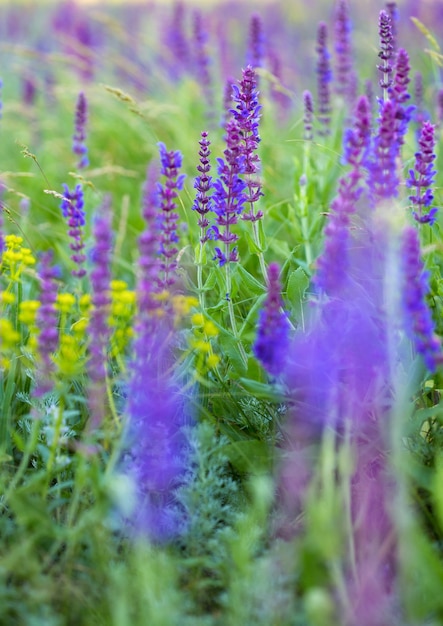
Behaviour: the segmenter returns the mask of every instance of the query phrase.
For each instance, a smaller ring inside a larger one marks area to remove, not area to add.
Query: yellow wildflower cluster
[[[33,266],[36,262],[35,258],[29,248],[23,247],[23,238],[19,236],[11,234],[4,237],[5,245],[5,249],[2,256],[1,264],[6,274],[9,274],[10,281],[19,281],[22,271],[28,267]]]
[[[193,336],[191,340],[191,347],[195,350],[197,357],[197,362],[196,369],[201,373],[208,369],[212,369],[216,368],[221,358],[216,354],[214,354],[211,342],[219,333],[218,329],[212,321],[205,318],[202,313],[195,313],[191,319],[193,326]]]
[[[10,320],[4,319],[0,319],[0,344],[1,346],[0,367],[7,369],[10,363],[8,356],[16,347],[20,339],[20,335],[14,328]]]
[[[20,323],[25,325],[28,327],[29,333],[26,345],[27,350],[32,354],[36,351],[38,343],[37,339],[38,331],[37,323],[36,322],[37,312],[41,304],[38,300],[29,300],[27,301],[22,301],[19,306],[19,310],[18,319]]]
[[[111,308],[108,322],[113,331],[111,338],[111,344],[110,355],[114,358],[121,354],[123,354],[129,342],[133,335],[132,323],[135,311],[135,292],[128,289],[127,282],[120,280],[113,280],[110,285],[111,289]]]

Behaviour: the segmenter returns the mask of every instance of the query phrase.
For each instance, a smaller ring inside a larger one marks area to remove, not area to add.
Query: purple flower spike
[[[417,189],[415,194],[409,196],[409,199],[418,210],[413,212],[414,219],[420,223],[428,223],[432,225],[435,222],[437,210],[436,208],[429,209],[427,213],[423,214],[423,207],[429,207],[434,198],[432,191],[430,187],[434,181],[436,170],[432,168],[436,156],[434,152],[435,140],[434,134],[435,128],[430,122],[424,122],[422,128],[419,140],[420,149],[415,155],[415,167],[409,171],[409,176],[406,182],[407,186]]]
[[[78,97],[75,120],[75,133],[73,137],[73,146],[72,148],[74,153],[81,158],[76,166],[80,169],[87,167],[89,164],[89,160],[87,155],[88,151],[85,141],[86,137],[87,111],[87,101],[85,95],[81,92]]]
[[[391,18],[386,11],[380,11],[379,20],[380,50],[378,55],[382,62],[381,64],[377,65],[377,68],[382,74],[379,82],[380,86],[383,90],[387,90],[392,84],[392,66],[390,62],[394,55],[392,28]]]
[[[336,12],[335,23],[335,42],[336,64],[335,79],[336,77],[336,92],[340,95],[345,96],[349,95],[349,83],[352,72],[351,26],[348,5],[346,0],[339,0]]]
[[[437,117],[438,125],[440,128],[443,124],[443,89],[440,89],[437,94]]]
[[[318,120],[321,127],[318,134],[325,136],[330,134],[331,109],[330,98],[330,83],[332,79],[332,74],[330,64],[330,55],[327,46],[327,36],[328,32],[326,23],[322,22],[318,25],[317,42],[317,47],[316,49],[318,54],[317,73],[318,107]]]
[[[395,122],[395,129],[396,139],[398,143],[398,148],[400,148],[404,142],[404,136],[406,133],[415,108],[413,105],[405,106],[410,97],[408,90],[408,85],[410,82],[409,71],[410,73],[409,57],[407,52],[403,49],[399,49],[397,54],[394,72],[394,77],[392,86],[388,90],[389,96],[396,105]]]
[[[80,184],[76,185],[75,189],[72,193],[66,184],[63,184],[64,190],[64,198],[60,206],[63,216],[66,220],[69,228],[68,234],[71,239],[70,247],[74,254],[71,255],[71,259],[78,268],[71,271],[72,275],[80,278],[86,275],[86,270],[82,267],[86,257],[84,253],[83,228],[85,224],[84,199],[82,186]]]
[[[186,176],[185,174],[179,174],[179,170],[182,164],[182,154],[178,151],[167,151],[166,147],[161,141],[158,145],[160,154],[161,166],[161,173],[166,179],[164,184],[158,184],[158,189],[160,200],[160,209],[161,213],[160,222],[160,254],[163,260],[160,265],[160,269],[163,275],[160,279],[159,287],[166,289],[172,286],[176,281],[175,275],[178,265],[176,259],[178,252],[177,244],[179,240],[177,232],[177,225],[179,218],[177,211],[176,199],[178,196],[178,191],[182,190]]]
[[[55,306],[58,288],[56,280],[59,276],[59,268],[52,266],[53,253],[51,249],[41,255],[40,262],[38,269],[38,276],[40,283],[40,298],[41,306],[38,308],[36,322],[40,330],[38,341],[38,350],[41,361],[39,372],[40,379],[36,391],[37,395],[42,395],[51,389],[51,378],[54,368],[52,357],[58,346],[58,319],[59,315]]]
[[[373,152],[371,161],[369,164],[369,187],[375,202],[383,198],[391,198],[397,196],[399,180],[396,171],[396,159],[398,151],[398,146],[396,132],[396,119],[397,105],[391,100],[386,100],[382,105],[378,133],[374,140]]]
[[[286,363],[287,347],[289,343],[289,334],[290,328],[288,320],[282,309],[283,304],[281,296],[281,286],[279,278],[280,268],[277,263],[270,263],[268,269],[268,291],[265,303],[259,317],[257,338],[254,345],[253,350],[256,357],[270,374],[274,376],[280,375],[283,371]]]
[[[391,31],[392,39],[391,43],[393,48],[394,57],[397,50],[397,29],[398,11],[396,2],[386,2],[386,10],[390,18],[391,22]]]
[[[93,235],[95,244],[91,254],[92,270],[90,274],[91,288],[91,300],[92,308],[89,326],[89,333],[90,337],[88,371],[91,382],[89,393],[90,425],[94,429],[102,425],[105,415],[107,347],[111,330],[107,321],[109,316],[110,300],[109,292],[111,276],[112,232],[112,217],[110,209],[110,200],[108,196],[96,213],[93,226]]]
[[[143,189],[143,200],[142,213],[145,223],[145,227],[139,238],[138,246],[139,250],[138,270],[137,293],[137,307],[140,316],[148,316],[158,305],[153,296],[157,288],[159,280],[159,270],[158,247],[159,242],[158,233],[156,227],[156,221],[159,211],[159,197],[157,188],[158,170],[157,163],[153,162],[148,166],[145,183]]]
[[[338,296],[347,284],[347,278],[349,259],[349,237],[350,215],[356,211],[358,200],[363,190],[361,183],[364,177],[364,168],[366,164],[370,141],[370,116],[369,103],[366,96],[361,96],[357,103],[354,126],[345,133],[345,162],[351,165],[352,169],[349,174],[340,178],[337,198],[333,200],[325,231],[325,241],[323,254],[319,258],[317,262],[317,271],[315,282],[319,289],[330,296]]]
[[[313,113],[314,109],[312,96],[310,91],[306,90],[303,94],[304,112],[304,116],[303,120],[304,126],[304,139],[307,141],[312,141],[313,137],[312,129],[313,125]]]
[[[263,63],[265,41],[262,20],[259,14],[252,14],[250,22],[250,28],[248,58],[248,65],[252,66],[253,68],[262,67]]]
[[[172,539],[179,530],[171,506],[174,502],[173,492],[178,486],[184,470],[184,444],[181,428],[184,424],[183,396],[173,384],[168,373],[172,364],[171,362],[167,337],[170,330],[168,325],[162,326],[162,319],[154,322],[136,322],[137,334],[134,345],[134,356],[130,367],[127,391],[127,401],[125,413],[127,418],[126,435],[126,452],[122,461],[122,470],[133,481],[135,500],[134,511],[127,521],[132,532],[137,535],[146,535],[151,541],[162,542]]]
[[[259,122],[262,108],[258,101],[257,78],[255,70],[249,65],[243,72],[243,77],[238,86],[233,84],[233,99],[236,106],[231,112],[239,127],[241,139],[241,152],[244,158],[244,172],[247,190],[247,201],[250,206],[249,212],[243,215],[242,219],[254,222],[262,218],[263,214],[260,210],[255,214],[253,206],[263,194],[261,190],[261,182],[257,175],[260,170],[260,158],[256,152],[260,141],[259,128]]]
[[[443,353],[440,341],[434,332],[434,326],[431,314],[425,299],[428,292],[428,275],[423,270],[423,264],[421,260],[420,245],[417,230],[412,227],[407,227],[403,234],[402,248],[403,270],[403,305],[407,332],[417,351],[423,358],[427,368],[433,373],[443,362]]]
[[[208,114],[211,118],[213,114],[214,102],[213,87],[209,67],[211,62],[207,47],[207,43],[208,35],[204,27],[202,14],[199,10],[195,10],[193,14],[193,40],[195,51],[195,63],[196,77],[200,85],[208,107]]]
[[[206,214],[212,209],[212,201],[208,194],[212,188],[212,178],[209,174],[211,167],[209,157],[210,155],[208,133],[204,130],[201,134],[199,157],[200,155],[200,164],[196,167],[200,174],[195,180],[194,187],[197,191],[196,197],[192,208],[198,212],[200,216],[198,221],[201,231],[201,235],[200,239],[201,243],[205,243],[209,238],[207,231],[209,225],[209,221]]]
[[[238,236],[231,231],[232,226],[238,223],[238,216],[242,213],[247,197],[245,190],[247,186],[245,181],[241,177],[245,170],[245,159],[243,150],[241,130],[237,119],[231,119],[227,124],[225,138],[227,146],[224,152],[225,160],[218,158],[218,177],[214,182],[213,205],[213,209],[217,216],[216,222],[222,229],[215,227],[212,231],[218,240],[225,244],[225,252],[218,255],[216,250],[216,256],[221,266],[229,261],[238,261],[237,254],[233,259],[229,251],[231,245],[238,241]]]

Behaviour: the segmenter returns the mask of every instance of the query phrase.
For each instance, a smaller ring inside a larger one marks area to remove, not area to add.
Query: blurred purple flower
[[[81,158],[77,164],[78,169],[83,169],[89,165],[88,153],[88,149],[85,142],[86,138],[87,110],[87,101],[83,92],[81,92],[78,97],[76,108],[75,121],[75,132],[73,136],[73,144],[72,149],[74,154]]]
[[[417,209],[413,214],[415,220],[420,223],[428,223],[432,225],[436,219],[437,208],[435,207],[428,210],[427,213],[423,213],[423,207],[429,208],[434,198],[432,190],[430,187],[433,183],[436,172],[434,168],[434,163],[436,156],[434,152],[435,142],[434,132],[436,128],[429,122],[424,122],[422,126],[419,142],[420,150],[415,153],[415,164],[414,169],[409,170],[409,176],[406,182],[407,186],[416,189],[415,194],[409,196],[409,199]]]
[[[40,331],[38,339],[38,351],[41,362],[38,371],[38,380],[36,394],[40,396],[51,390],[51,377],[54,370],[54,364],[51,357],[58,347],[58,319],[59,315],[55,305],[57,297],[58,286],[56,281],[60,273],[59,268],[52,266],[53,254],[53,250],[48,250],[41,255],[39,264],[37,269],[37,273],[40,284],[40,300],[41,304],[37,312],[36,322]]]
[[[327,40],[328,32],[326,22],[319,22],[317,34],[317,46],[316,48],[318,56],[317,69],[317,79],[318,113],[317,118],[320,124],[319,134],[324,136],[330,134],[331,109],[330,96],[330,83],[332,79],[332,73],[330,65],[330,55],[327,46]]]
[[[263,67],[265,42],[263,23],[259,14],[255,13],[251,17],[250,22],[248,48],[248,55],[247,64],[253,68],[258,68]]]
[[[253,351],[256,357],[270,374],[274,376],[279,376],[283,371],[285,366],[287,354],[287,347],[289,343],[289,337],[290,327],[288,319],[282,309],[283,305],[281,294],[281,285],[279,277],[280,269],[278,263],[270,263],[268,267],[268,287],[266,300],[259,316],[257,337],[253,347]]]
[[[303,92],[304,114],[303,122],[304,124],[304,139],[307,141],[312,141],[313,137],[312,129],[313,127],[313,117],[314,107],[313,102],[312,95],[310,91],[307,90]]]
[[[435,372],[438,366],[443,365],[443,353],[441,343],[434,331],[434,326],[430,310],[426,302],[426,296],[429,290],[428,283],[428,274],[424,272],[421,259],[419,238],[416,229],[409,226],[404,230],[402,242],[403,278],[403,301],[406,329],[408,335],[413,342],[416,350],[423,358],[426,366],[431,372]]]
[[[211,59],[207,47],[208,34],[204,27],[204,23],[202,14],[200,10],[196,9],[192,14],[193,22],[193,37],[192,41],[194,46],[195,54],[195,63],[196,77],[201,87],[206,103],[208,116],[212,118],[214,106],[214,100],[213,87],[209,67],[211,63]]]
[[[408,129],[408,125],[412,117],[415,108],[413,105],[405,106],[410,98],[408,91],[408,85],[410,81],[409,75],[410,69],[408,53],[403,49],[398,49],[394,71],[393,83],[388,90],[389,96],[395,105],[395,140],[397,144],[397,154],[399,155],[400,149],[404,142],[404,137]]]
[[[382,199],[396,197],[398,194],[398,189],[399,181],[397,171],[398,137],[396,133],[396,121],[397,105],[391,100],[386,100],[381,105],[381,111],[378,123],[378,132],[374,139],[371,158],[368,162],[369,174],[369,178],[368,183],[374,203]]]
[[[162,259],[160,266],[159,288],[169,289],[176,281],[177,259],[178,249],[176,245],[179,241],[177,230],[177,225],[179,218],[177,211],[176,199],[179,191],[183,189],[186,174],[178,174],[182,164],[182,154],[178,151],[167,151],[165,143],[158,143],[161,166],[161,173],[165,179],[164,184],[158,183],[157,187],[160,201],[159,225],[160,237],[160,248],[159,252]]]
[[[386,3],[386,10],[390,18],[391,22],[391,31],[392,39],[391,44],[393,49],[394,57],[397,50],[397,28],[398,14],[397,3],[391,1]]]
[[[88,331],[89,337],[89,359],[87,368],[90,380],[89,394],[90,426],[93,430],[102,424],[105,416],[107,347],[111,332],[108,322],[111,301],[110,296],[111,267],[112,253],[112,217],[110,203],[110,197],[106,197],[94,216],[93,229],[94,246],[91,253],[92,269],[90,275],[92,307]]]
[[[349,260],[349,237],[350,215],[356,211],[358,201],[363,190],[362,182],[364,178],[370,143],[370,116],[369,103],[366,96],[360,96],[356,106],[354,126],[346,131],[344,135],[344,161],[352,166],[351,171],[339,179],[337,198],[333,200],[325,229],[325,239],[324,250],[317,262],[317,271],[314,281],[319,289],[330,296],[338,295],[346,285]]]
[[[352,72],[352,68],[351,23],[349,16],[349,10],[347,0],[338,0],[335,16],[335,22],[334,26],[335,34],[335,53],[336,57],[335,74],[335,88],[336,92],[346,98],[349,94],[349,83]]]

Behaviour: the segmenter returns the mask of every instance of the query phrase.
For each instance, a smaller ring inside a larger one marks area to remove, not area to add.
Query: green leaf
[[[261,295],[266,291],[266,287],[247,271],[242,265],[238,264],[237,269],[237,273],[241,280],[241,285],[246,287],[252,294],[257,295]]]
[[[310,281],[307,275],[303,269],[300,267],[291,272],[288,278],[286,294],[293,314],[298,318],[300,316],[305,293]]]
[[[236,470],[243,472],[247,472],[256,471],[260,469],[269,469],[271,462],[271,457],[269,447],[265,442],[254,440],[248,440],[233,442],[225,446],[220,449],[221,454],[227,457]]]

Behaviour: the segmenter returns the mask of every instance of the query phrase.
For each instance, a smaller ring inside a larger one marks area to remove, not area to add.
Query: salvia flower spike
[[[52,250],[48,250],[41,255],[40,263],[37,269],[37,273],[40,283],[40,306],[37,312],[37,324],[40,330],[38,341],[38,351],[41,362],[41,366],[39,371],[40,377],[37,388],[37,396],[50,391],[51,387],[51,379],[54,369],[54,365],[52,357],[56,350],[58,345],[58,322],[59,314],[55,306],[57,297],[57,292],[58,288],[56,279],[59,277],[59,269],[52,264],[53,254]]]
[[[420,246],[417,230],[410,225],[404,229],[402,244],[403,276],[403,306],[407,332],[414,345],[416,350],[423,358],[428,369],[433,373],[443,362],[443,353],[441,343],[434,331],[434,326],[430,310],[425,299],[429,290],[428,283],[428,275],[423,270],[423,264],[421,259]]]
[[[387,97],[387,90],[392,84],[392,66],[391,61],[394,55],[392,28],[391,18],[387,12],[382,10],[379,17],[380,51],[378,55],[382,62],[376,67],[381,73],[381,77],[379,83],[383,91],[385,98]]]
[[[162,259],[160,266],[162,274],[160,281],[160,287],[167,289],[173,285],[176,281],[176,271],[178,266],[176,258],[178,253],[177,243],[179,242],[177,227],[179,216],[177,212],[177,207],[176,200],[178,196],[178,191],[182,190],[186,176],[185,174],[179,174],[179,170],[182,165],[182,154],[178,151],[168,151],[164,143],[158,144],[160,154],[161,168],[161,172],[165,179],[164,184],[158,183],[158,191],[160,199],[160,255]]]
[[[84,252],[83,229],[85,222],[84,199],[82,186],[78,183],[72,192],[64,182],[64,188],[63,199],[60,206],[64,218],[67,219],[67,224],[69,228],[68,234],[71,239],[70,247],[73,253],[71,259],[77,267],[71,271],[72,275],[80,278],[86,275],[86,271],[83,266],[86,259]]]
[[[96,213],[93,225],[94,246],[91,255],[92,269],[90,273],[92,310],[90,315],[89,332],[90,337],[88,371],[91,383],[89,392],[90,422],[91,427],[95,428],[102,424],[105,416],[106,376],[107,347],[110,335],[110,328],[108,322],[111,301],[110,296],[112,242],[112,219],[110,207],[110,198],[106,197]]]
[[[436,171],[434,168],[434,163],[436,156],[434,152],[435,140],[434,134],[435,126],[427,121],[423,123],[419,141],[420,150],[415,155],[415,167],[409,171],[409,176],[406,182],[407,186],[415,189],[415,193],[410,195],[409,199],[416,209],[413,213],[414,219],[421,224],[426,223],[432,225],[436,219],[437,207],[429,208],[434,198],[431,186],[433,184]],[[427,212],[422,212],[425,207]]]
[[[338,94],[344,97],[349,95],[349,90],[353,64],[352,59],[351,34],[351,21],[350,21],[348,4],[346,0],[339,0],[336,11],[335,22],[335,52],[336,56],[335,75],[335,89]]]
[[[318,113],[317,118],[320,125],[319,134],[324,136],[330,134],[331,109],[330,94],[330,85],[332,78],[332,73],[330,63],[330,55],[327,46],[327,37],[328,33],[326,23],[322,22],[318,25],[317,38],[317,51],[318,55],[317,70]]]
[[[85,95],[82,91],[78,97],[76,108],[75,123],[75,132],[73,136],[73,144],[72,149],[74,154],[78,156],[80,160],[77,164],[78,169],[83,169],[89,165],[88,150],[86,143],[86,130],[88,109]]]
[[[270,263],[268,269],[268,286],[267,295],[264,306],[260,313],[259,317],[257,337],[253,349],[255,356],[272,376],[279,376],[284,370],[290,331],[290,327],[288,319],[282,309],[283,305],[281,294],[281,286],[279,277],[280,271],[280,266],[276,263]]]

